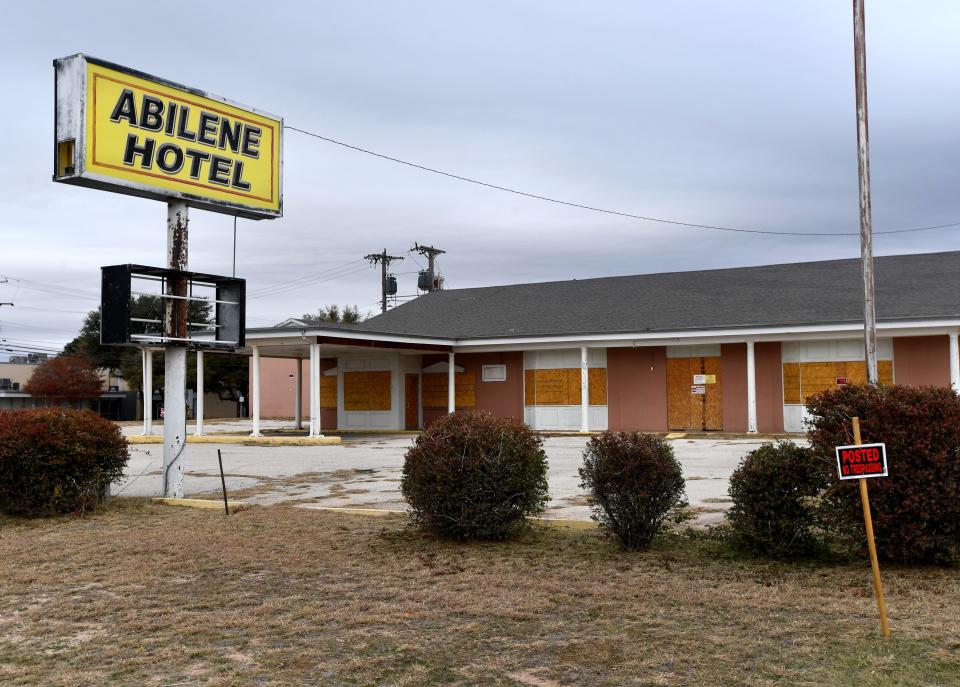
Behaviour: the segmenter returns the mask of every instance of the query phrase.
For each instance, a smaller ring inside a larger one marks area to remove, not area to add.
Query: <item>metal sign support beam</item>
[[[186,442],[186,386],[187,346],[167,342],[164,351],[165,370],[164,389],[164,451],[163,493],[166,498],[183,498],[184,453]],[[173,270],[186,271],[188,262],[188,209],[186,203],[181,201],[170,201],[168,205],[167,228],[167,266]],[[171,299],[166,300],[166,328],[164,336],[186,340],[188,301],[184,299]],[[187,297],[185,281],[170,279],[166,285],[166,294]]]

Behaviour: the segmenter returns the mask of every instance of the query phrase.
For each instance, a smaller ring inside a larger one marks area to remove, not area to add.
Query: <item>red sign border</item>
[[[867,444],[837,446],[835,450],[837,461],[839,479],[842,481],[849,480],[883,477],[889,476],[888,471],[888,463],[885,443],[873,443]],[[864,448],[880,448],[882,456],[883,472],[866,475],[857,475],[843,476],[842,471],[840,455],[841,450],[846,449],[862,449]]]

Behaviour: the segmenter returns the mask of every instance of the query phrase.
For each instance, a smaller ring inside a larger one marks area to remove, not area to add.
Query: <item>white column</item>
[[[754,341],[749,340],[746,342],[747,350],[747,402],[748,424],[748,433],[757,433],[757,417],[756,384],[755,355]]]
[[[253,353],[252,360],[252,386],[251,390],[252,420],[252,431],[251,436],[256,437],[261,436],[260,429],[260,357],[259,346],[254,345],[252,348]]]
[[[152,434],[152,397],[153,393],[152,372],[152,367],[153,361],[152,350],[146,348],[142,350],[142,382],[143,404],[143,435],[148,435]]]
[[[295,429],[299,430],[302,429],[302,359],[298,357],[295,361],[296,363],[294,379],[295,381],[295,407],[294,411],[295,423]]]
[[[320,345],[317,343],[310,343],[310,425],[309,436],[322,437],[321,428],[320,359]]]
[[[451,414],[455,412],[455,354],[451,351],[448,355],[448,413]]]
[[[204,436],[204,354],[202,350],[197,350],[196,355],[196,372],[197,376],[196,389],[196,423],[195,436]]]
[[[164,352],[164,415],[163,432],[164,442],[163,495],[167,498],[183,498],[184,453],[186,446],[186,402],[185,398],[186,380],[186,365],[187,349],[183,346],[173,346],[167,345]]]
[[[958,332],[954,331],[949,334],[950,373],[952,389],[956,392],[960,392],[960,345],[958,345]]]
[[[589,433],[589,385],[588,348],[582,345],[581,350],[581,424],[580,433]]]

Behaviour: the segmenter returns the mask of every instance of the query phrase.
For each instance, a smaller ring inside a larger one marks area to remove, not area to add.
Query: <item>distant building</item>
[[[26,356],[12,356],[8,362],[0,362],[0,410],[10,410],[44,406],[44,401],[34,398],[23,389],[37,367],[48,359],[47,354],[30,354]],[[115,420],[136,420],[137,406],[136,392],[130,391],[128,386],[121,378],[111,375],[106,371],[101,371],[105,391],[98,398],[87,401],[84,405],[104,417]]]

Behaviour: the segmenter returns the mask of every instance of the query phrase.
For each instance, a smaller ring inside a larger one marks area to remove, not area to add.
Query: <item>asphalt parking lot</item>
[[[288,503],[309,506],[370,508],[403,510],[405,506],[399,488],[404,452],[414,439],[413,434],[344,436],[341,446],[246,446],[238,444],[188,444],[186,455],[185,497],[218,495],[220,486],[217,450],[221,450],[228,491],[232,498],[262,505]],[[707,523],[718,520],[729,505],[727,486],[729,477],[743,455],[763,442],[759,439],[695,439],[679,438],[670,440],[684,471],[689,504],[698,512],[698,522]],[[544,443],[549,462],[549,482],[551,501],[544,516],[552,518],[587,520],[590,512],[577,473],[586,439],[578,436],[546,437]],[[162,484],[162,445],[133,445],[125,479],[113,486],[115,496],[161,496]],[[135,426],[124,429],[127,434],[140,433]]]

